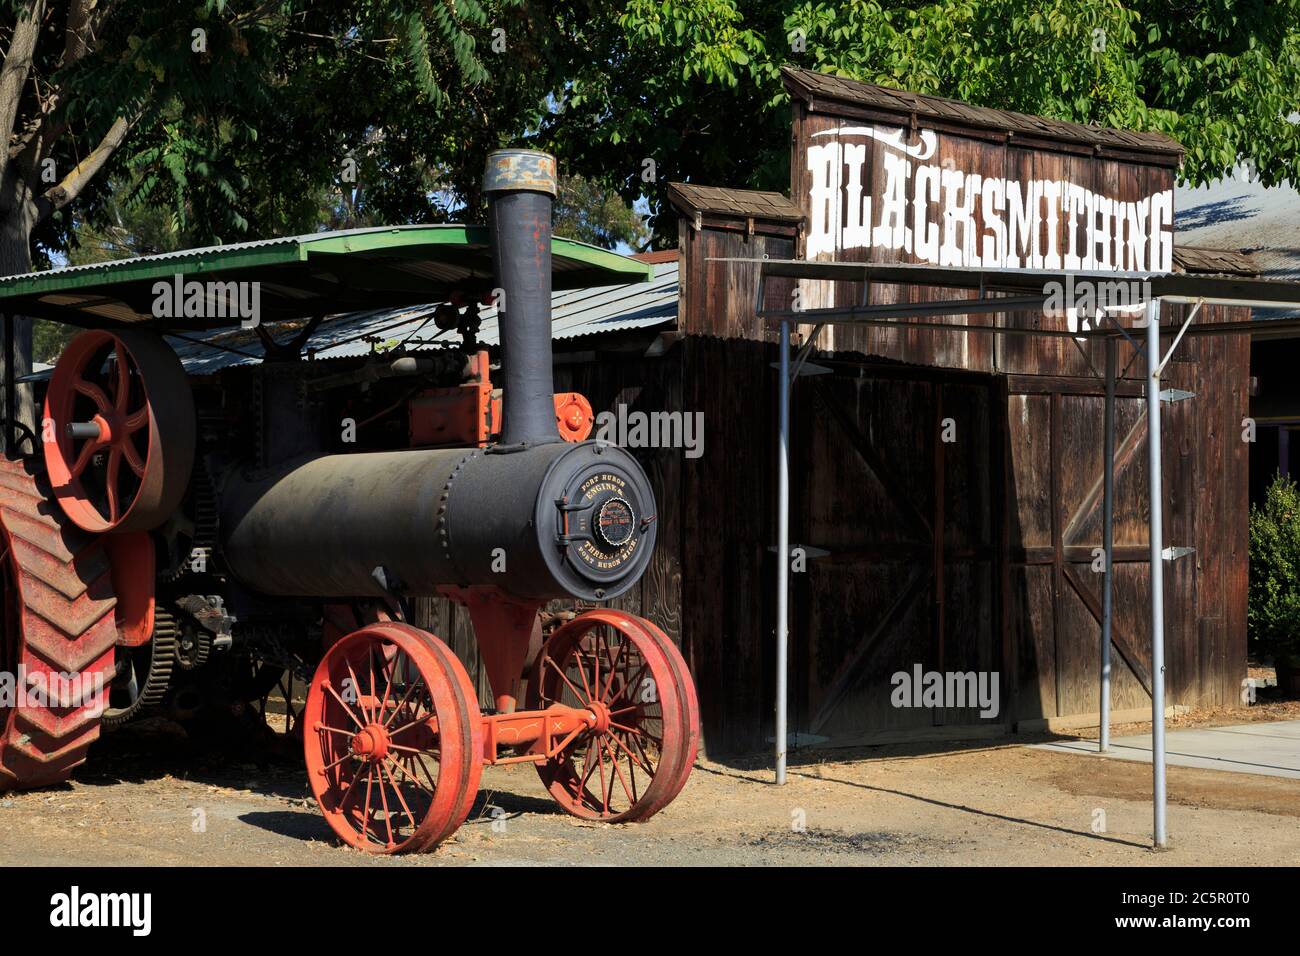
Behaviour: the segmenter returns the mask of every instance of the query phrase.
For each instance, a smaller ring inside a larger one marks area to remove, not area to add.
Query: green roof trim
[[[173,252],[0,278],[0,310],[94,327],[135,323],[161,324],[149,310],[154,282],[174,278],[261,282],[267,322],[378,307],[435,303],[452,290],[480,291],[493,287],[488,228],[484,226],[425,225],[370,228],[313,234]],[[553,286],[556,290],[647,282],[653,277],[651,265],[578,241],[556,237],[552,239]],[[174,328],[213,328],[231,322],[192,320],[168,322]]]

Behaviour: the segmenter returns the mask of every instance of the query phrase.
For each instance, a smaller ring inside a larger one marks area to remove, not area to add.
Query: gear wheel
[[[183,630],[178,629],[178,641],[175,654],[176,664],[181,670],[190,671],[198,669],[207,661],[212,645],[212,635],[204,628],[188,624]]]
[[[169,685],[177,655],[177,640],[179,632],[175,619],[165,611],[156,610],[153,636],[147,644],[137,648],[121,648],[125,653],[124,661],[131,669],[124,686],[120,673],[110,690],[109,703],[102,717],[103,726],[107,729],[115,729],[125,724],[142,711],[160,704]],[[113,706],[114,699],[119,696],[126,697],[127,701],[122,707]],[[143,671],[144,680],[139,679]]]
[[[215,553],[218,534],[219,508],[214,482],[205,456],[198,455],[195,461],[192,474],[190,497],[188,506],[193,524],[188,534],[182,533],[182,537],[188,537],[189,551],[175,556],[175,565],[162,576],[169,583],[174,583],[192,572],[195,559],[202,558],[200,567],[211,567],[212,558]]]

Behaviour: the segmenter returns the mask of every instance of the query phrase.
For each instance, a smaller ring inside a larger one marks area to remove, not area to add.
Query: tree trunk
[[[23,274],[31,271],[31,233],[36,221],[36,208],[27,185],[15,172],[11,163],[0,188],[0,277]],[[14,316],[13,328],[14,332],[13,352],[15,361],[15,377],[20,378],[30,373],[32,366],[32,323],[27,317]],[[16,388],[17,411],[5,408],[4,417],[14,417],[38,433],[32,385],[23,383]],[[2,356],[7,352],[0,352],[0,397],[6,394]],[[0,442],[8,441],[7,429],[1,429]]]

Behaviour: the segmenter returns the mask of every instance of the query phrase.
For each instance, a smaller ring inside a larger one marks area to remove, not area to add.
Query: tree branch
[[[44,219],[76,198],[100,170],[124,140],[136,120],[118,117],[95,149],[83,160],[59,183],[40,196],[36,202],[38,222]]]
[[[45,0],[35,0],[29,7],[25,15],[17,20],[3,66],[0,70],[0,136],[4,137],[5,149],[0,151],[0,181],[4,178],[9,160],[7,147],[14,132],[14,126],[23,92],[32,63],[33,55],[39,37]]]

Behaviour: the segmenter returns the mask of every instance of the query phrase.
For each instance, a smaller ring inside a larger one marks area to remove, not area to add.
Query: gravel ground
[[[574,864],[655,865],[1270,865],[1300,863],[1300,782],[1217,771],[1169,768],[1171,849],[1158,853],[1150,850],[1150,770],[1144,765],[1025,748],[1043,737],[936,752],[901,746],[798,756],[785,788],[772,786],[763,759],[724,763],[701,759],[680,798],[643,825],[610,826],[580,822],[555,810],[530,766],[488,767],[471,820],[434,854],[381,860],[338,846],[309,798],[301,768],[291,759],[233,757],[199,748],[169,728],[144,725],[119,732],[100,743],[73,783],[53,790],[0,795],[0,866],[32,864],[405,866]]]

